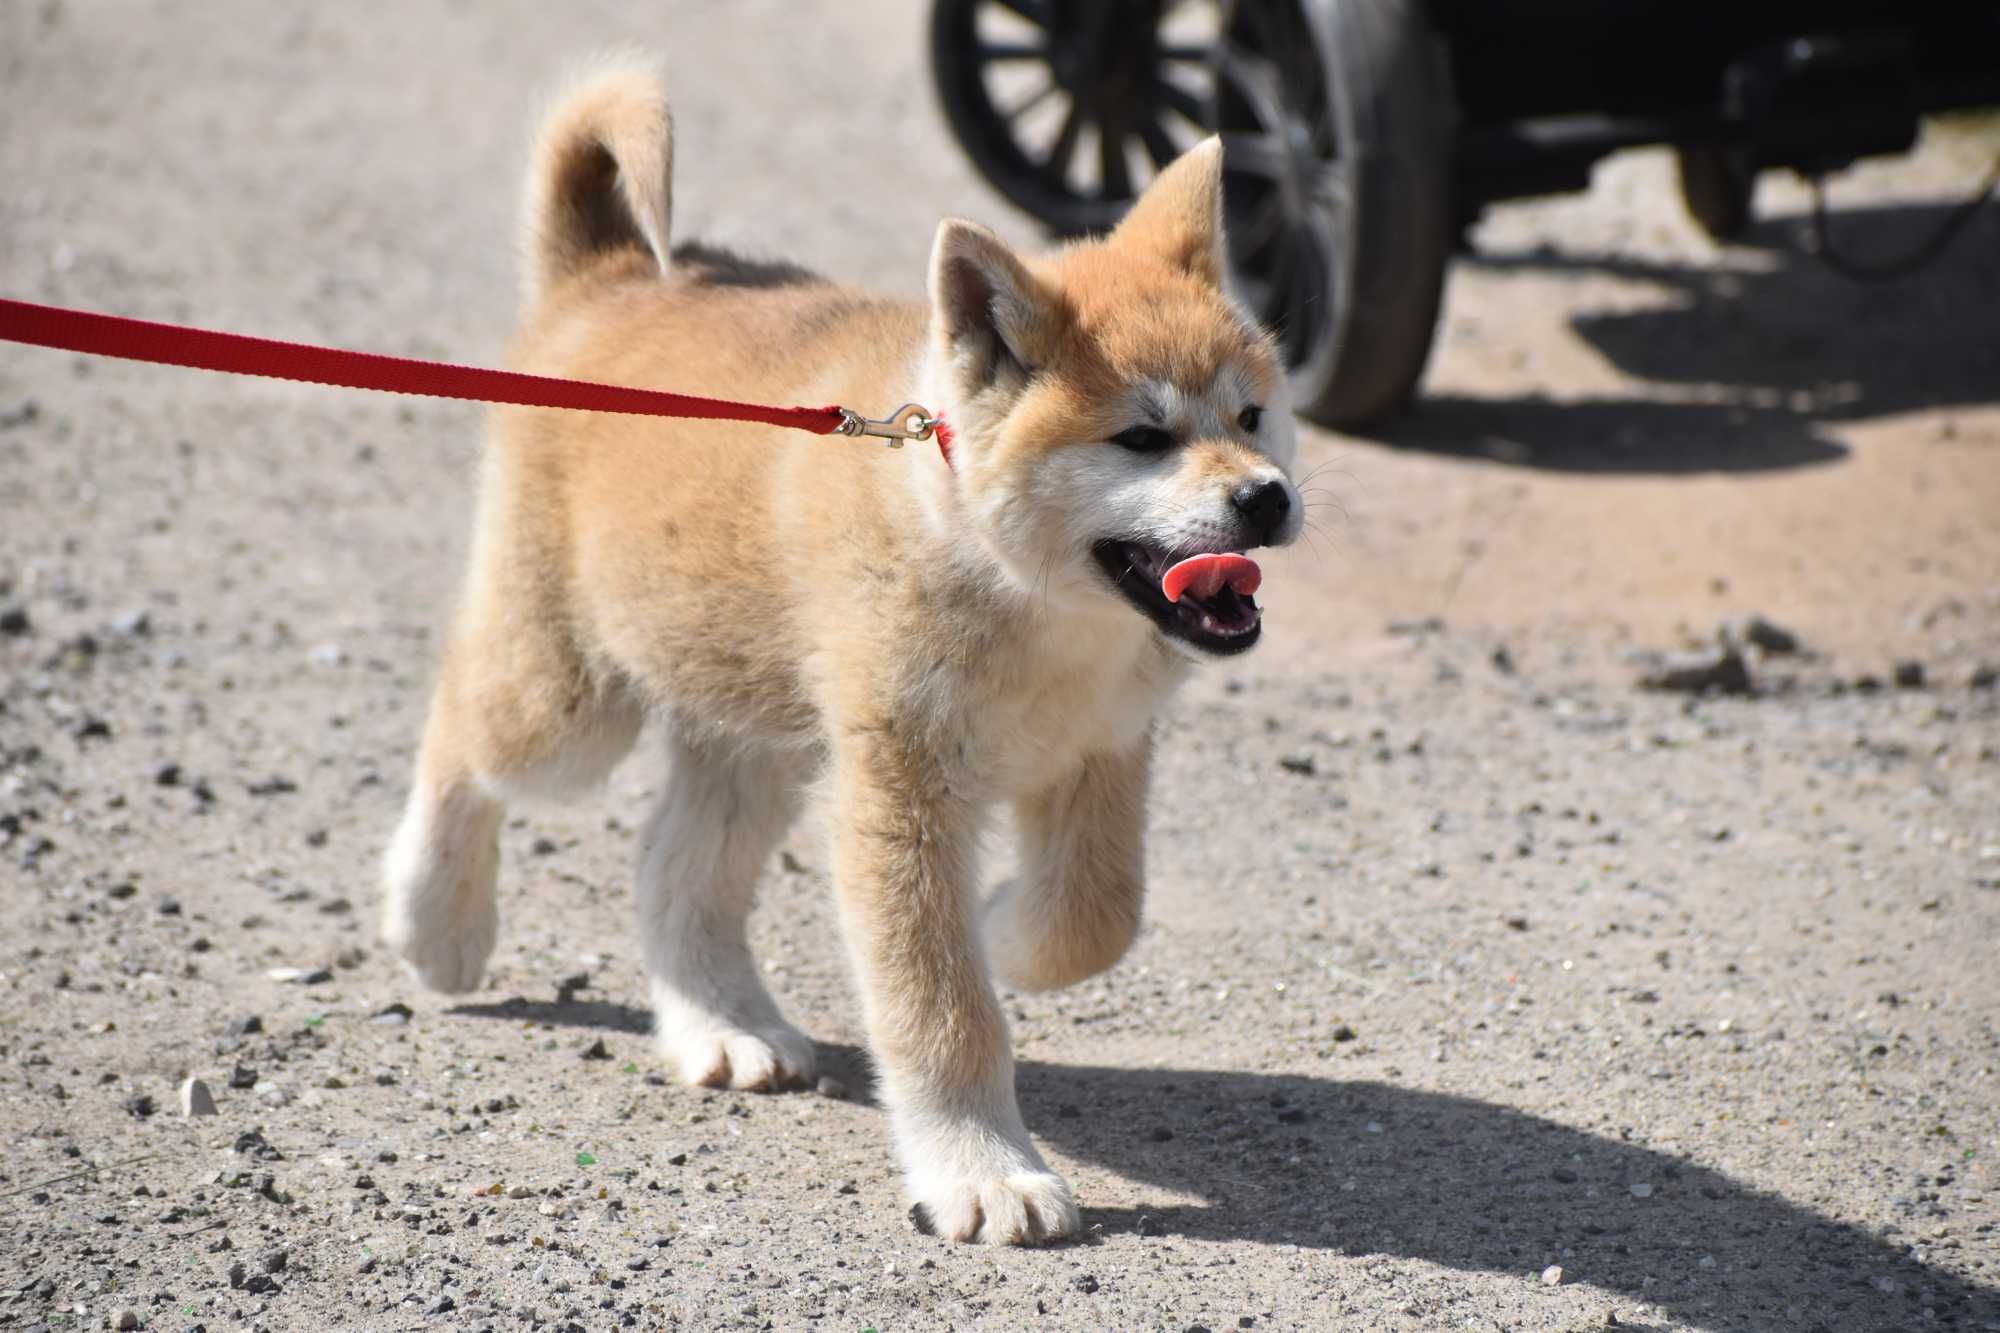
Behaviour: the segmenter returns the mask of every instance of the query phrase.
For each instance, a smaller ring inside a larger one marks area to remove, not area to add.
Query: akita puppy
[[[1110,236],[1029,261],[980,226],[945,220],[933,243],[926,305],[889,300],[697,246],[669,250],[671,133],[667,102],[650,72],[616,66],[561,100],[539,140],[528,185],[526,313],[514,360],[532,372],[771,403],[926,404],[956,435],[949,455],[755,426],[511,408],[493,414],[467,579],[443,658],[407,809],[386,858],[385,938],[432,988],[474,988],[495,941],[497,841],[504,801],[596,785],[655,718],[671,755],[670,779],[646,828],[637,879],[639,929],[663,1053],[691,1084],[770,1091],[813,1079],[815,1049],[768,995],[745,941],[755,882],[811,787],[829,803],[832,873],[886,1113],[920,1223],[956,1239],[1028,1244],[1076,1232],[1078,1206],[1032,1143],[1017,1107],[1009,1034],[990,976],[1031,991],[1077,982],[1116,963],[1139,927],[1150,724],[1193,661],[1247,650],[1261,629],[1249,548],[1292,542],[1302,526],[1286,380],[1271,343],[1223,291],[1219,142],[1212,138],[1169,166]],[[1010,803],[1021,838],[1019,879],[980,903],[974,845],[993,806]]]

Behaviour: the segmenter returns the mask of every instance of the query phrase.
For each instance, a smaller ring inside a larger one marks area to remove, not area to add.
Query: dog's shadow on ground
[[[1086,1225],[1100,1229],[1415,1258],[1459,1269],[1517,1274],[1528,1284],[1550,1263],[1561,1264],[1564,1282],[1580,1282],[1654,1304],[1695,1327],[1874,1331],[1917,1327],[1977,1329],[2000,1317],[2000,1288],[1972,1284],[1910,1256],[1911,1241],[1883,1239],[1684,1158],[1629,1142],[1618,1127],[1590,1133],[1494,1104],[1374,1082],[1292,1075],[1057,1065],[1025,1060],[1018,1067],[1019,1093],[1030,1129],[1065,1155],[1202,1203],[1133,1208],[1085,1208]],[[513,1001],[455,1007],[456,1014],[639,1034],[650,1027],[646,1012],[614,1003]],[[872,1080],[864,1054],[851,1046],[820,1046],[821,1068],[844,1081],[854,1101],[873,1104]],[[1907,1218],[1909,1229],[1931,1223],[1929,1214]]]

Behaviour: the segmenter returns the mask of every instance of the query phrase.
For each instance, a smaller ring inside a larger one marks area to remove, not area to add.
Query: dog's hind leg
[[[644,835],[637,885],[637,904],[661,1052],[690,1084],[767,1091],[809,1082],[816,1060],[811,1040],[786,1021],[758,975],[745,935],[757,877],[798,810],[797,783],[783,756],[727,744],[697,744],[675,734],[667,783]]]
[[[1108,969],[1124,955],[1138,931],[1143,890],[1143,820],[1150,755],[1149,740],[1126,755],[1095,754],[1064,781],[1015,805],[1022,845],[1019,877],[996,894],[985,911],[984,934],[990,962],[1010,984],[1025,990],[1045,990],[1069,985]]]
[[[630,748],[643,718],[622,684],[593,683],[561,640],[518,618],[504,623],[480,616],[477,599],[462,617],[433,695],[411,793],[384,862],[383,938],[429,988],[459,994],[478,986],[497,937],[498,833],[505,799],[517,795],[558,795],[596,784]]]
[[[481,788],[465,759],[441,687],[432,712],[409,799],[384,861],[383,941],[409,964],[425,987],[449,993],[469,992],[479,983],[497,935],[498,913],[495,898],[501,804]]]

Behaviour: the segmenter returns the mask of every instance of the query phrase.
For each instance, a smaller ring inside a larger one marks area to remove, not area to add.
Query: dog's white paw
[[[816,1072],[815,1050],[809,1037],[782,1021],[749,1031],[710,1024],[675,1029],[662,1014],[658,1040],[662,1054],[677,1066],[684,1080],[691,1085],[769,1093],[812,1084]]]
[[[447,993],[466,993],[478,986],[497,939],[498,912],[494,891],[498,865],[497,831],[498,808],[484,798],[463,793],[438,801],[429,789],[419,784],[384,858],[382,941],[407,962],[425,987]]]
[[[1065,1179],[1047,1170],[1002,1176],[939,1182],[921,1190],[910,1216],[919,1230],[958,1241],[1003,1245],[1038,1245],[1074,1236],[1080,1229],[1080,1213]]]
[[[483,978],[485,967],[497,941],[498,913],[491,908],[462,914],[446,922],[423,922],[416,914],[398,911],[393,901],[385,917],[383,934],[386,944],[405,961],[426,988],[453,995],[473,991]]]
[[[1074,1236],[1080,1228],[1080,1214],[1067,1182],[1048,1167],[1022,1125],[1008,1085],[990,1090],[989,1105],[948,1109],[919,1097],[899,1098],[893,1086],[888,1089],[892,1127],[914,1205],[910,1217],[919,1230],[958,1241],[1005,1245],[1035,1245]]]

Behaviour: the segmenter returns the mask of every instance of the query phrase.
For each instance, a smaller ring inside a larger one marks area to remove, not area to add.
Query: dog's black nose
[[[1290,502],[1287,486],[1277,479],[1244,484],[1232,493],[1232,503],[1256,535],[1259,544],[1268,544],[1283,527],[1289,516]]]

